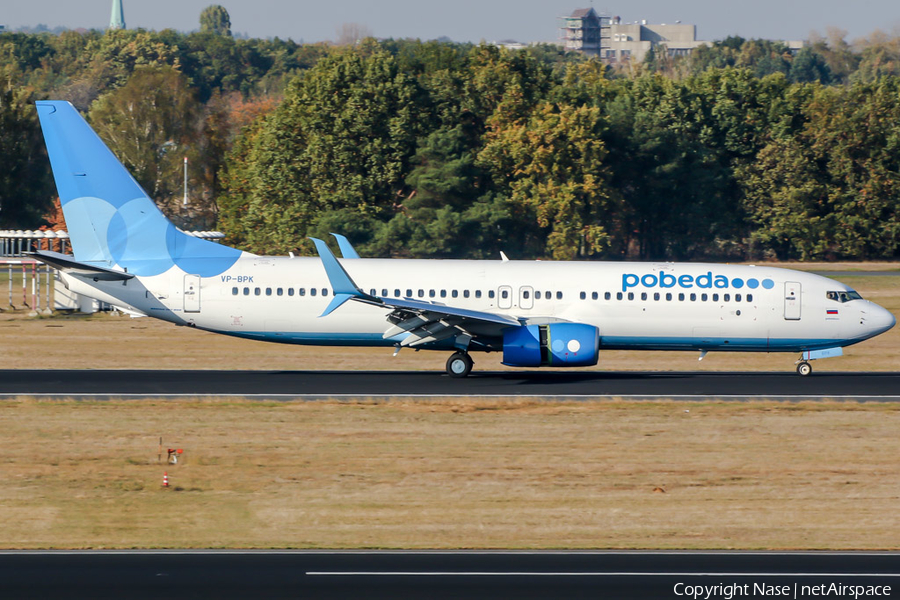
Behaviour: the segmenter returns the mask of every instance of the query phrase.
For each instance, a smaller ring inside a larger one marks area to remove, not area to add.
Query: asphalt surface
[[[881,597],[897,597],[900,586],[900,553],[754,553],[664,552],[327,552],[156,551],[0,553],[0,598],[344,598],[500,598],[679,598],[692,597],[692,586],[721,586],[721,593],[704,594],[699,597],[727,598],[727,586],[748,586],[738,597],[769,597],[753,586],[789,586],[780,597],[814,597],[814,586],[878,586]],[[877,597],[873,594],[852,595],[846,592],[831,597]]]
[[[106,397],[229,396],[265,398],[304,398],[410,396],[414,397],[443,396],[550,397],[719,398],[761,398],[784,399],[827,398],[890,401],[900,401],[900,373],[816,373],[805,378],[793,373],[715,373],[547,371],[475,372],[466,379],[454,379],[441,372],[189,371],[155,370],[0,370],[0,396],[28,395],[43,396]]]

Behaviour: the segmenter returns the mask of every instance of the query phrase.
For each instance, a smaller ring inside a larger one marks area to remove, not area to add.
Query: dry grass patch
[[[202,401],[87,402],[18,400],[0,403],[0,425],[5,436],[0,466],[5,484],[0,490],[0,546],[8,548],[71,547],[616,548],[898,548],[900,473],[899,407],[891,404],[611,402],[556,403],[522,400],[351,401],[267,403],[223,399]],[[182,464],[167,467],[156,462],[159,435],[165,444],[186,449]],[[163,470],[168,470],[173,488],[160,487]]]

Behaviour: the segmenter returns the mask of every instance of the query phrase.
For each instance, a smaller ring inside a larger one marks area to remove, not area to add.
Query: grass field
[[[900,548],[900,435],[900,408],[892,404],[615,402],[555,403],[487,400],[412,402],[304,402],[271,404],[245,401],[173,401],[53,402],[22,399],[0,403],[3,437],[0,548],[258,547],[351,548]],[[156,461],[159,435],[166,446],[184,448],[182,464],[167,466]],[[170,489],[160,487],[164,470],[170,475]]]
[[[376,401],[264,403],[230,399],[86,402],[21,399],[0,401],[0,477],[0,548],[264,547],[343,548],[703,548],[900,549],[900,435],[900,406],[892,404],[822,403],[547,402],[486,400]],[[442,369],[446,354],[404,351],[394,359],[390,349],[309,348],[252,342],[176,327],[158,321],[105,315],[32,318],[20,312],[0,314],[1,368],[346,369]],[[712,353],[700,364],[695,353],[603,352],[597,369],[791,371],[796,356]],[[846,357],[816,362],[816,370],[900,370],[900,330],[846,349]],[[896,314],[900,314],[900,277],[853,276],[839,278]],[[184,448],[183,463],[171,467],[156,462],[159,436],[166,446]],[[476,356],[477,370],[503,368],[494,354]],[[169,472],[171,488],[161,488],[163,470]]]

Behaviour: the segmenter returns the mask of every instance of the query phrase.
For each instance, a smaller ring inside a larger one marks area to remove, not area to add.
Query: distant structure
[[[665,47],[669,56],[688,56],[695,48],[709,44],[696,39],[696,25],[678,23],[672,24],[648,24],[646,20],[630,23],[622,23],[620,17],[614,17],[611,21],[610,30],[611,38],[608,48],[604,48],[603,59],[611,63],[622,62],[642,62],[651,49],[660,46]]]
[[[560,38],[567,51],[578,51],[591,56],[603,57],[605,50],[609,49],[610,35],[610,16],[599,15],[592,7],[587,9],[576,9],[571,15],[560,17]]]
[[[0,33],[4,32],[6,28],[6,26],[4,25],[0,25]]]
[[[112,3],[111,13],[109,26],[109,30],[122,29],[126,28],[124,17],[124,12],[122,0],[113,0]]]

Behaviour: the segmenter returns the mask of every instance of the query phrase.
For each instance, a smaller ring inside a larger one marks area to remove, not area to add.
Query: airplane
[[[409,348],[451,352],[445,368],[450,377],[465,377],[471,372],[474,352],[500,352],[505,365],[529,368],[597,365],[601,349],[700,351],[700,360],[710,351],[801,353],[795,370],[804,377],[813,371],[809,361],[842,355],[842,348],[881,334],[897,323],[893,315],[846,285],[818,275],[779,268],[705,263],[554,261],[500,260],[421,260],[360,258],[345,236],[335,235],[342,258],[337,258],[322,239],[312,239],[319,257],[282,257],[260,256],[189,235],[172,224],[69,102],[39,100],[36,104],[74,255],[39,250],[31,255],[59,270],[62,283],[70,290],[115,306],[135,316],[149,316],[183,326],[250,339],[293,344]]]

